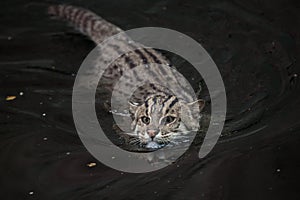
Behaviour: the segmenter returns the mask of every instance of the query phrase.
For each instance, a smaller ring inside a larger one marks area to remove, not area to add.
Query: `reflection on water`
[[[0,80],[1,164],[1,192],[6,199],[93,199],[97,198],[104,199],[227,199],[264,198],[280,199],[297,196],[296,181],[299,176],[298,168],[299,157],[295,152],[299,151],[299,86],[298,82],[299,68],[296,61],[299,56],[299,50],[296,44],[299,39],[297,7],[285,1],[278,1],[270,3],[241,1],[232,3],[209,1],[202,2],[194,1],[141,1],[133,3],[132,1],[67,1],[70,3],[92,9],[114,23],[125,29],[143,26],[163,26],[183,32],[200,42],[210,54],[219,68],[225,83],[228,101],[228,114],[222,138],[214,149],[206,158],[199,160],[197,154],[204,134],[198,134],[189,150],[178,160],[167,168],[155,172],[143,174],[129,174],[116,171],[101,164],[87,152],[76,133],[72,118],[71,101],[72,88],[76,72],[85,56],[95,46],[91,42],[62,23],[48,19],[44,12],[48,3],[25,3],[20,0],[3,3],[0,21],[3,27],[0,36],[1,50],[0,71],[2,76]],[[188,64],[174,56],[170,58],[176,63],[183,74],[189,77],[192,83],[199,83],[199,76],[186,70]],[[98,112],[98,116],[108,127],[112,127],[111,116],[106,112]],[[209,113],[209,95],[204,87],[202,94],[208,103],[205,113]],[[147,158],[154,162],[165,160],[164,154],[155,158]],[[6,100],[6,96],[16,96],[15,100]],[[95,163],[91,168],[88,163]],[[282,8],[288,12],[281,12]]]

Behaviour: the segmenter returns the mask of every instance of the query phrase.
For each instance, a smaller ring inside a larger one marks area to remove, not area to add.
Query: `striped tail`
[[[123,30],[118,27],[101,18],[101,17],[94,13],[88,10],[81,8],[69,5],[53,5],[48,8],[48,14],[64,20],[67,21],[73,26],[81,32],[89,37],[97,44],[101,42],[108,37],[118,33]]]

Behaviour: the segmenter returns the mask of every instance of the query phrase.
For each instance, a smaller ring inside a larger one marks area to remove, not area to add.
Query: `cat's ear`
[[[136,117],[137,112],[136,114],[136,112],[138,108],[140,105],[137,103],[130,101],[129,102],[129,112],[131,115],[132,121],[131,125],[131,129],[134,130],[138,120]]]
[[[199,112],[202,110],[205,105],[205,101],[201,99],[189,103],[183,102],[181,102],[181,118],[188,130],[194,130],[198,129],[199,125],[199,120],[201,116]]]
[[[198,111],[198,108],[200,112],[202,111],[205,105],[205,101],[203,99],[199,99],[193,102],[192,102],[186,104],[190,109],[192,111]]]
[[[140,104],[129,101],[129,112],[133,114],[134,114],[139,106],[139,105]]]

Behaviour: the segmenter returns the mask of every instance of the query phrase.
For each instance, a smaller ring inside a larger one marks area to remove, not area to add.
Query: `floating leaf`
[[[7,96],[6,99],[8,101],[10,101],[16,99],[16,96]]]
[[[96,165],[96,163],[94,162],[90,162],[92,163],[88,163],[87,166],[91,168],[91,167],[95,167]]]

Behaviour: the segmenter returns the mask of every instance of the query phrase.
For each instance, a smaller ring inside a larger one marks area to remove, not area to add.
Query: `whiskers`
[[[141,138],[133,137],[135,138],[130,138],[129,140],[129,144],[132,145],[141,145],[142,143],[140,139]]]
[[[141,134],[130,134],[130,136],[127,141],[129,145],[134,146],[140,148],[144,148],[148,149],[149,144],[152,143],[157,143],[158,146],[159,144],[159,148],[155,148],[158,149],[164,147],[168,145],[177,145],[183,143],[185,143],[192,140],[191,136],[189,136],[190,131],[188,131],[177,129],[179,130],[176,130],[171,132],[167,132],[163,134],[158,134],[157,137],[154,138],[153,141]]]
[[[165,145],[169,144],[171,141],[171,139],[172,133],[167,133],[167,134],[160,136],[162,137],[157,138],[158,143]]]

